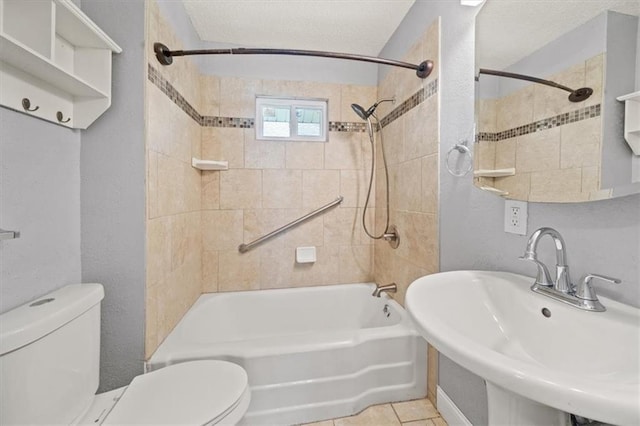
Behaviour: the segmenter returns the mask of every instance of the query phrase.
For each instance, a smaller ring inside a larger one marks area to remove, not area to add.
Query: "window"
[[[310,141],[326,141],[328,128],[327,113],[327,100],[317,99],[306,99],[257,96],[256,101],[256,140],[287,140]]]

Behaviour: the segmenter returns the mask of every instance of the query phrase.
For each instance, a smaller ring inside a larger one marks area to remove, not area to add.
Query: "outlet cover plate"
[[[525,201],[505,200],[504,230],[508,233],[512,233],[520,235],[527,235],[528,204]]]

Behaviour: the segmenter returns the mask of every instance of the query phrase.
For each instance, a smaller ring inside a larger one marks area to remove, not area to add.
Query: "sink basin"
[[[534,278],[503,272],[469,271],[455,271],[425,276],[414,281],[408,289],[405,304],[417,327],[428,342],[450,359],[486,380],[489,392],[491,385],[547,407],[604,422],[622,425],[640,425],[640,310],[602,297],[601,301],[606,308],[605,312],[584,311],[530,291]],[[489,418],[504,418],[492,412],[492,394],[489,393]]]

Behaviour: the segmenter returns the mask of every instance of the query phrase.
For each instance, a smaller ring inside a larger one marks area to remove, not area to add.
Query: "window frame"
[[[309,98],[257,95],[255,104],[256,108],[255,120],[256,140],[287,141],[316,142],[327,142],[329,125],[328,114],[328,99],[318,98]],[[283,107],[289,107],[289,123],[290,137],[265,136],[264,134],[262,110],[264,106]],[[297,117],[295,112],[296,108],[317,109],[321,111],[322,115],[320,122],[320,136],[297,135],[298,125]]]

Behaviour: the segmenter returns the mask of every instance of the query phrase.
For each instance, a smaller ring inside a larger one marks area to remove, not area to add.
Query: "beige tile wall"
[[[438,94],[435,94],[388,125],[382,131],[383,143],[389,169],[390,193],[390,222],[398,227],[401,238],[400,248],[393,250],[387,242],[379,240],[375,242],[374,271],[376,282],[383,284],[394,282],[399,286],[395,299],[404,304],[404,297],[409,284],[418,277],[438,271],[439,260],[438,255],[438,152],[439,138],[438,119],[439,109]],[[401,60],[409,62],[419,63],[428,58],[435,61],[434,72],[426,80],[419,79],[414,74],[403,69],[391,69],[379,87],[380,97],[396,97],[396,104],[385,103],[380,106],[381,117],[439,76],[439,23],[434,22]],[[376,174],[376,230],[378,234],[384,229],[385,208],[384,171],[382,167],[380,139],[378,132],[378,158]]]
[[[147,172],[147,233],[146,326],[145,357],[149,357],[201,293],[202,281],[201,193],[202,189],[200,173],[191,167],[191,157],[200,155],[201,128],[197,123],[179,108],[153,84],[147,80],[146,87],[146,134]],[[197,69],[189,59],[176,61],[171,67],[160,67],[152,56],[149,61],[177,88],[194,107],[198,108],[200,104]],[[173,48],[182,48],[182,44],[161,16],[154,0],[147,3],[147,52],[151,52],[153,41],[162,40]]]
[[[147,264],[146,355],[147,359],[202,292],[230,291],[371,281],[373,277],[373,244],[362,232],[360,222],[365,200],[371,154],[366,133],[330,132],[328,143],[256,141],[254,129],[201,127],[148,80],[146,87],[147,213]],[[147,61],[167,79],[201,115],[254,118],[256,94],[324,98],[329,100],[329,120],[360,122],[350,107],[351,102],[369,106],[377,99],[377,87],[345,85],[311,82],[257,80],[201,75],[189,58],[181,58],[168,67],[159,66],[151,53],[153,41],[160,40],[177,50],[184,46],[161,15],[155,2],[149,1],[147,15]],[[238,253],[237,246],[256,238],[333,200],[341,194],[345,197],[341,206],[296,228],[245,254]],[[229,170],[220,172],[199,172],[190,166],[191,156],[229,161]],[[295,247],[316,246],[318,260],[313,264],[295,264]],[[373,196],[368,220],[373,224],[375,200]]]
[[[254,129],[200,127],[149,81],[147,85],[147,267],[146,358],[152,354],[201,292],[231,291],[359,282],[375,280],[382,285],[394,281],[400,286],[396,298],[403,303],[407,285],[419,276],[438,271],[438,94],[432,97],[391,124],[383,131],[390,167],[391,220],[400,230],[402,241],[399,250],[391,250],[387,244],[373,243],[364,233],[361,222],[372,155],[367,133],[330,132],[328,143],[255,141]],[[380,96],[395,96],[399,103],[439,75],[439,24],[432,25],[403,60],[420,62],[429,57],[437,63],[433,75],[424,81],[405,70],[392,71],[379,87],[288,81],[253,80],[201,75],[185,57],[166,68],[149,61],[203,115],[234,117],[254,117],[254,98],[256,94],[328,98],[330,121],[359,122],[349,105],[353,102],[368,107]],[[340,196],[345,197],[341,206],[242,255],[236,246],[260,236]],[[151,0],[148,7],[148,41],[165,40],[173,47],[182,47]],[[385,196],[381,178],[383,172],[378,167],[367,222],[379,232]],[[229,161],[229,171],[199,172],[190,167],[190,156]],[[295,264],[295,247],[310,245],[317,247],[317,263]],[[437,378],[437,354],[430,348],[430,384],[434,391]],[[392,109],[386,105],[379,110],[380,118]]]
[[[329,132],[329,142],[296,142],[256,141],[254,129],[203,127],[202,132],[202,153],[204,158],[226,160],[230,168],[225,172],[202,172],[202,218],[204,290],[208,292],[276,288],[372,281],[373,243],[363,236],[359,223],[366,195],[370,149],[365,132]],[[220,94],[219,99],[204,97],[202,108],[203,114],[243,117],[255,117],[255,95],[276,95],[298,97],[325,98],[329,101],[329,117],[331,121],[360,121],[349,105],[354,102],[369,105],[375,102],[377,91],[375,86],[357,86],[310,82],[257,80],[211,76],[200,76],[201,93]],[[344,198],[343,203],[335,209],[283,234],[245,254],[238,254],[237,247],[243,242],[249,242],[335,199],[341,194]],[[296,264],[295,249],[302,246],[316,246],[318,260],[313,264]]]
[[[601,130],[602,122],[600,116],[553,128],[497,142],[481,141],[475,147],[475,168],[496,169],[515,167],[517,176],[498,178],[476,178],[476,185],[492,186],[507,192],[509,198],[532,201],[561,202],[584,201],[597,198],[600,185]],[[566,93],[544,85],[532,84],[503,98],[480,101],[478,119],[479,132],[498,132],[602,102],[602,85],[604,69],[604,53],[545,78],[570,87],[590,87],[595,91],[588,100],[578,103],[569,103]]]
[[[439,110],[439,94],[435,94],[384,128],[382,132],[383,143],[389,169],[390,223],[397,226],[401,239],[400,246],[394,251],[386,241],[377,240],[374,245],[374,275],[377,283],[384,284],[395,282],[398,286],[398,293],[393,297],[403,304],[407,288],[416,277],[439,272],[438,200]],[[424,80],[419,79],[414,74],[403,69],[394,69],[389,72],[378,88],[381,98],[396,97],[396,105],[384,102],[379,109],[381,117],[439,76],[439,22],[435,21],[401,60],[418,63],[431,58],[436,64],[431,76]],[[378,158],[376,174],[376,199],[375,228],[377,235],[383,231],[386,215],[385,205],[384,172],[382,167],[380,138],[378,136]],[[428,353],[428,398],[435,403],[435,393],[437,381],[437,352],[430,345]]]

